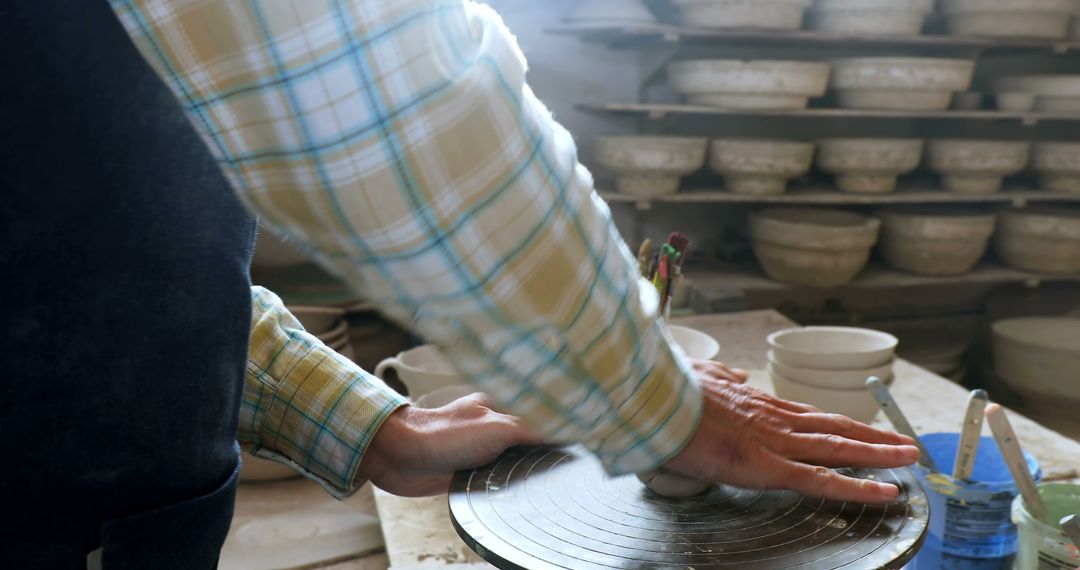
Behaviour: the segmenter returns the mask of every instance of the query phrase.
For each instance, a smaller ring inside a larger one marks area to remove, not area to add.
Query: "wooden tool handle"
[[[985,413],[989,425],[1003,457],[1023,498],[1029,513],[1036,519],[1044,522],[1047,513],[1045,505],[1039,493],[1035,482],[1030,473],[1019,442],[1003,408],[995,403],[988,406]]]
[[[1073,515],[1069,515],[1061,519],[1060,523],[1063,533],[1080,549],[1080,515]]]
[[[892,424],[896,431],[913,439],[920,452],[920,458],[919,463],[925,467],[934,471],[938,470],[933,460],[922,444],[910,423],[892,396],[884,382],[876,377],[869,377],[866,384],[871,393]]]
[[[981,434],[985,409],[988,399],[987,393],[982,389],[971,391],[961,430],[953,470],[953,478],[960,480],[970,478],[973,468]]]

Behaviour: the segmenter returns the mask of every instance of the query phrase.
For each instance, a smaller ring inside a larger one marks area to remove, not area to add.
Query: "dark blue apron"
[[[104,569],[213,569],[232,515],[237,473],[236,421],[244,373],[251,310],[248,271],[254,225],[167,90],[139,56],[104,0],[10,0],[0,3],[0,257],[0,324],[0,568],[84,569],[88,552],[101,548]]]

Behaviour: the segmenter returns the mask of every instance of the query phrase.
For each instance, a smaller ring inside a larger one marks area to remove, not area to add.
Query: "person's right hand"
[[[683,450],[664,465],[665,469],[699,480],[723,483],[749,489],[787,489],[811,496],[837,500],[867,503],[885,503],[897,498],[898,489],[891,484],[839,475],[828,467],[864,467],[887,468],[910,465],[918,459],[920,452],[909,437],[877,429],[840,415],[823,413],[814,407],[780,399],[748,386],[716,378],[698,371],[704,394],[704,412],[699,430]]]

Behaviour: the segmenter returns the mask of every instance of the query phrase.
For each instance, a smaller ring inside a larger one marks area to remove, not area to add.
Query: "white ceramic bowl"
[[[770,370],[794,382],[820,388],[838,390],[852,390],[864,388],[867,379],[871,376],[881,378],[890,378],[893,374],[894,359],[880,366],[865,369],[849,370],[818,369],[792,366],[784,363],[777,359],[773,351],[768,353],[768,365]]]
[[[914,57],[863,57],[833,60],[830,86],[837,91],[839,106],[850,108],[916,110],[946,110],[951,102],[953,92],[969,90],[974,70],[974,62],[970,60]]]
[[[985,254],[996,224],[996,216],[992,213],[971,212],[967,213],[933,208],[894,208],[877,212],[882,221],[882,235],[879,249],[889,265],[902,270],[925,275],[958,275],[970,271]]]
[[[710,27],[771,30],[798,30],[801,26],[805,10],[810,6],[812,0],[671,0],[678,9],[684,24],[689,27]]]
[[[998,254],[1008,265],[1024,270],[1061,274],[1080,273],[1080,209],[1061,207],[1041,207],[1037,208],[1007,209],[999,212],[998,230],[995,236],[995,247]]]
[[[918,166],[922,158],[924,143],[923,139],[889,138],[835,138],[821,140],[818,144],[817,165],[823,170],[834,175],[836,185],[841,191],[856,193],[887,193],[896,190],[898,176],[911,172]]]
[[[1052,191],[1061,192],[1080,193],[1080,142],[1066,141],[1041,141],[1034,144],[1032,163],[1033,168],[1039,175],[1043,186]]]
[[[840,370],[861,370],[882,366],[893,360],[898,341],[893,335],[875,330],[849,327],[800,327],[775,332],[767,338],[775,359],[789,366],[802,368]]]
[[[775,395],[780,398],[812,405],[826,412],[840,414],[864,423],[871,423],[876,416],[879,408],[870,391],[864,387],[858,389],[844,390],[822,388],[799,383],[783,377],[774,371],[770,371],[770,377],[772,381]]]
[[[1026,167],[1030,155],[1031,143],[1027,142],[957,139],[936,139],[928,142],[926,152],[929,169],[942,175],[946,191],[968,194],[983,194],[1001,191],[1004,177],[1016,174]]]
[[[832,33],[868,35],[916,35],[920,33],[929,10],[924,0],[817,0],[812,13],[811,22],[813,29]]]
[[[1022,75],[1005,76],[993,81],[994,90],[1000,92],[1006,91],[1032,93],[1038,96],[1061,97],[1080,97],[1080,74],[1028,74]]]
[[[701,331],[688,327],[677,325],[668,325],[668,329],[675,341],[689,357],[701,360],[711,360],[716,358],[720,351],[720,344],[715,338]]]
[[[733,192],[744,194],[782,194],[786,189],[788,180],[804,175],[811,169],[814,150],[814,143],[766,139],[713,139],[710,147],[709,164],[712,170],[724,176],[725,187]]]
[[[998,109],[1003,111],[1012,112],[1029,112],[1034,109],[1036,100],[1036,95],[1032,93],[1013,91],[1004,91],[996,94],[996,100]]]
[[[1072,407],[1074,411],[1080,408],[1080,318],[1044,318],[1007,319],[993,324],[994,363],[997,375],[1010,387],[1023,396],[1028,405],[1034,404],[1038,407]]]
[[[563,19],[569,23],[621,24],[643,24],[655,23],[656,19],[652,13],[641,0],[579,0],[578,5]]]
[[[1070,18],[1080,9],[1075,0],[943,0],[942,10],[947,17],[950,33],[957,35],[993,37],[1019,37],[1057,39],[1064,38],[1068,30]]]
[[[877,241],[880,223],[877,219],[841,210],[802,208],[768,208],[751,213],[750,230],[754,253],[766,274],[776,281],[812,287],[833,287],[849,283],[866,266],[873,245]]]
[[[809,98],[823,96],[826,90],[829,74],[829,64],[816,62],[769,60],[697,59],[672,62],[667,67],[669,82],[676,92],[687,97],[688,103],[743,109],[763,109],[806,108]]]
[[[594,153],[598,163],[615,174],[617,190],[623,193],[643,197],[653,197],[677,192],[681,177],[700,169],[705,163],[707,143],[706,138],[654,136],[603,136],[594,138]]]

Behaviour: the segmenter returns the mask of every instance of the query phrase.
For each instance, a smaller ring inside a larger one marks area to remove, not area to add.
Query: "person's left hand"
[[[441,408],[424,409],[413,406],[403,407],[394,412],[377,432],[361,463],[357,476],[368,480],[385,491],[402,496],[428,496],[446,492],[453,474],[459,470],[473,468],[492,462],[507,448],[518,445],[544,443],[541,439],[530,432],[519,418],[496,411],[489,397],[479,392],[459,399]]]

